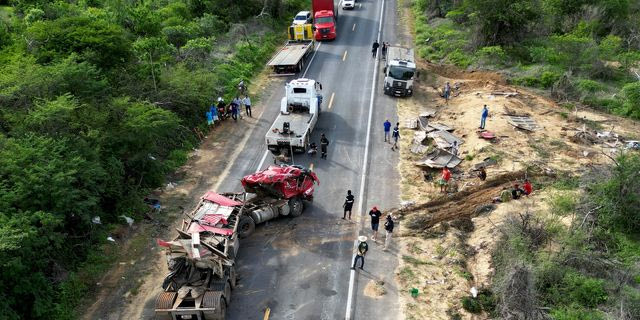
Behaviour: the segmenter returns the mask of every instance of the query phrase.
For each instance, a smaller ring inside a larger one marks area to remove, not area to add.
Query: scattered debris
[[[107,240],[115,243],[116,241],[113,237],[109,236],[108,235]]]
[[[166,191],[173,190],[176,186],[176,184],[172,182],[170,182],[166,185],[165,189]]]
[[[422,154],[428,150],[428,146],[425,145],[425,143],[427,136],[426,132],[422,131],[418,131],[414,133],[414,137],[412,145],[410,151],[413,153],[418,154]]]
[[[508,120],[506,121],[512,125],[517,128],[518,128],[529,131],[534,131],[540,128],[537,124],[531,117],[527,116],[521,116],[507,115]]]
[[[427,134],[427,137],[433,139],[438,148],[445,149],[451,147],[455,141],[459,147],[463,142],[462,140],[447,131],[441,130],[437,130],[439,131],[434,131]]]
[[[570,141],[574,143],[589,145],[595,144],[599,142],[600,142],[600,140],[597,136],[590,132],[585,130],[586,131],[579,131],[569,138]]]
[[[502,95],[508,98],[508,97],[517,96],[518,94],[518,92],[506,92],[498,91],[494,91],[490,93],[492,94],[490,95]]]
[[[440,123],[433,123],[427,125],[424,130],[429,133],[430,132],[438,130],[446,131],[450,132],[455,130],[444,124]]]
[[[416,163],[417,166],[433,168],[442,168],[444,167],[453,168],[460,164],[462,160],[458,157],[447,151],[441,149],[437,149],[428,154],[422,159]]]
[[[627,149],[640,150],[640,141],[634,140],[629,140],[631,141],[626,141],[626,144],[625,149]]]
[[[96,217],[93,217],[91,221],[93,222],[91,223],[97,224],[101,224],[101,218],[98,216],[94,216]]]
[[[124,218],[127,223],[130,227],[133,225],[134,221],[135,220],[131,218],[124,215],[119,216],[123,218]]]
[[[416,119],[406,119],[404,123],[404,128],[411,129],[417,129],[419,124],[417,123],[420,122]]]
[[[481,168],[485,168],[490,166],[497,165],[497,161],[494,159],[490,157],[487,158],[485,158],[482,162],[475,164],[474,165],[474,170],[478,170]]]
[[[496,136],[494,132],[484,130],[482,131],[478,131],[478,137],[483,138],[481,139],[491,140],[496,138]]]
[[[475,286],[471,288],[470,291],[471,294],[473,298],[476,298],[478,294],[478,291]]]

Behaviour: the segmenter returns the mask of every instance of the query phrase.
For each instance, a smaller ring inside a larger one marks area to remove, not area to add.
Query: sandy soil
[[[160,290],[160,286],[167,272],[166,262],[163,251],[157,248],[155,238],[168,239],[174,237],[174,231],[180,222],[183,209],[189,210],[206,191],[214,189],[217,183],[225,178],[229,167],[242,148],[242,144],[236,144],[251,132],[246,128],[257,123],[263,110],[257,107],[257,117],[251,118],[246,117],[239,123],[224,122],[208,134],[199,147],[190,154],[187,163],[167,179],[177,185],[173,188],[164,188],[153,191],[154,197],[160,199],[163,206],[162,214],[153,222],[137,222],[132,229],[126,231],[127,235],[118,244],[120,251],[118,261],[110,271],[102,278],[82,311],[77,312],[83,315],[82,319],[142,319],[145,311],[153,308],[152,304]],[[266,87],[272,84],[264,72],[250,86],[250,96],[257,97],[259,92],[271,92]],[[219,155],[231,155],[222,157]]]
[[[409,152],[415,130],[402,128],[401,154],[402,198],[417,203],[410,212],[398,212],[401,222],[400,240],[403,258],[396,272],[399,282],[405,287],[402,296],[406,319],[447,319],[457,314],[463,319],[486,319],[486,316],[469,314],[462,309],[460,299],[469,295],[471,287],[481,288],[490,285],[492,276],[491,253],[499,236],[499,228],[508,216],[520,211],[529,210],[538,215],[549,211],[547,201],[552,196],[546,191],[537,191],[527,199],[498,205],[489,213],[478,214],[478,208],[487,205],[502,189],[528,177],[536,184],[538,176],[581,172],[588,165],[611,163],[609,157],[620,151],[601,141],[593,144],[571,138],[583,131],[589,134],[612,130],[623,138],[636,138],[640,129],[640,125],[629,120],[585,109],[566,109],[548,98],[520,88],[507,86],[499,74],[488,72],[467,72],[448,66],[419,63],[421,75],[413,98],[399,100],[398,109],[401,124],[416,118],[420,113],[430,110],[437,112],[430,121],[445,124],[455,129],[452,133],[464,141],[458,152],[463,162],[453,170],[453,179],[458,187],[458,192],[442,196],[434,182],[424,180],[423,170],[413,164],[423,156]],[[517,129],[507,122],[507,113],[529,116],[541,127],[533,132]],[[490,141],[479,138],[477,134],[482,106],[486,104],[491,112],[485,129],[495,133],[498,139]],[[472,170],[474,165],[489,157],[497,159],[498,164],[487,168],[488,180],[482,183]],[[467,232],[451,227],[461,217],[472,217],[473,231]],[[447,105],[439,95],[439,89],[448,81],[455,88]],[[409,288],[416,288],[421,292],[416,299],[409,296]],[[439,170],[432,170],[434,180],[439,179]],[[517,95],[505,96],[499,92],[513,92]]]

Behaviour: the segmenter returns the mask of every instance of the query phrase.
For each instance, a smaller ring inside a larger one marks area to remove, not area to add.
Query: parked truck
[[[412,48],[408,48],[396,46],[390,46],[387,50],[387,54],[385,62],[384,73],[384,90],[385,94],[397,96],[411,96],[413,93],[413,83],[416,70],[414,51]]]
[[[312,7],[315,38],[317,40],[331,40],[335,39],[337,35],[336,31],[337,25],[338,11],[334,5],[334,0],[312,0]]]
[[[265,136],[267,148],[276,156],[290,157],[294,152],[304,152],[308,149],[310,142],[310,136],[317,122],[320,111],[320,107],[322,100],[322,96],[320,92],[322,88],[321,84],[312,79],[301,78],[288,82],[285,87],[285,97],[281,99],[280,113]]]
[[[267,169],[245,177],[241,180],[245,191],[237,193],[222,193],[208,192],[202,197],[194,210],[186,216],[177,232],[177,236],[171,241],[158,240],[158,244],[165,248],[169,272],[162,284],[163,292],[158,295],[155,305],[156,320],[224,320],[227,308],[237,281],[235,265],[235,258],[239,248],[239,238],[247,237],[254,230],[255,225],[281,216],[299,216],[304,208],[303,200],[312,200],[315,184],[320,182],[314,172],[299,166],[272,166]]]
[[[292,24],[288,30],[288,39],[284,46],[276,53],[268,63],[268,66],[272,68],[275,74],[286,75],[291,75],[303,71],[306,63],[307,58],[313,50],[314,46],[314,38],[311,24]]]

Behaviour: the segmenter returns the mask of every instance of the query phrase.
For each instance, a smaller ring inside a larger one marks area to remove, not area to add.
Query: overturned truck
[[[223,193],[207,192],[200,200],[196,208],[185,216],[175,238],[170,241],[157,240],[158,244],[166,249],[166,255],[169,272],[162,284],[163,292],[157,297],[155,308],[156,319],[167,320],[197,319],[198,320],[225,319],[226,310],[231,298],[231,291],[236,285],[235,258],[239,248],[239,238],[245,238],[253,232],[257,224],[282,216],[299,216],[304,210],[304,201],[312,201],[315,184],[320,182],[314,172],[299,166],[272,166],[267,169],[244,177],[241,181],[245,192],[231,193]]]

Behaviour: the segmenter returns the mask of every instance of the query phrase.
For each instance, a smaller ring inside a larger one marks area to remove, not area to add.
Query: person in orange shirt
[[[442,177],[439,182],[440,186],[440,192],[446,193],[446,189],[451,178],[451,174],[450,170],[446,167],[444,167],[442,171]]]

